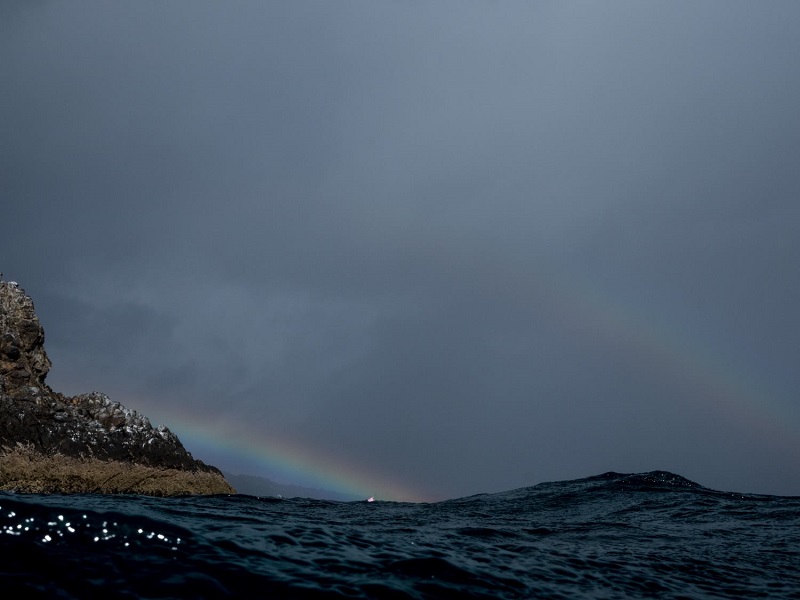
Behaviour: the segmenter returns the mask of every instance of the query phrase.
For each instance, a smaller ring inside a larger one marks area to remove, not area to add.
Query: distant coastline
[[[223,470],[223,475],[228,482],[235,487],[238,493],[253,496],[290,498],[294,497],[338,501],[353,501],[366,499],[354,495],[316,488],[312,488],[295,485],[278,483],[267,478],[252,475],[240,474],[232,474]]]

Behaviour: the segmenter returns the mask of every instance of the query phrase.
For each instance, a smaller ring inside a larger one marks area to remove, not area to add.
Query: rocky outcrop
[[[17,283],[0,281],[0,489],[14,489],[18,491],[71,492],[77,491],[146,493],[156,495],[170,495],[184,493],[234,493],[233,488],[227,483],[219,470],[193,458],[177,437],[166,426],[153,427],[147,418],[96,392],[69,397],[53,391],[45,382],[51,363],[44,349],[44,331],[35,312],[32,300]],[[27,481],[20,468],[21,451],[31,470],[37,472],[36,481]],[[102,479],[87,476],[92,470],[102,474]],[[52,477],[48,477],[48,465],[52,467]],[[65,469],[73,475],[65,478]]]
[[[44,331],[35,312],[32,301],[15,282],[0,282],[0,393],[28,396],[32,393],[37,393],[41,388],[50,389],[43,383],[52,364],[44,349]]]

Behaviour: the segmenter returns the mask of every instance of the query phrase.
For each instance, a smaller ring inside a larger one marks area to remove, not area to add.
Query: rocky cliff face
[[[42,389],[50,389],[43,383],[51,365],[44,348],[44,331],[35,312],[32,300],[14,282],[0,282],[0,393],[28,396],[32,393],[38,393]]]
[[[219,470],[193,458],[175,435],[165,427],[154,428],[146,417],[126,408],[97,392],[68,397],[53,391],[45,382],[51,363],[44,349],[44,331],[35,312],[33,302],[15,282],[0,282],[0,489],[16,489],[22,491],[128,491],[161,495],[179,493],[234,493]],[[24,474],[11,476],[12,466],[2,461],[16,452],[14,464],[19,465],[19,448],[24,448],[28,460],[34,457],[39,467],[37,483],[26,482]],[[65,458],[74,459],[69,468],[78,470],[73,480],[86,480],[83,484],[65,483],[62,477],[48,479],[43,461],[57,456],[63,472]],[[125,477],[109,476],[109,463],[119,464],[120,472],[130,473],[132,464],[138,467],[136,486],[124,487]],[[94,481],[86,475],[93,467],[102,471],[104,481]],[[197,474],[203,483],[197,485],[191,481],[191,474]],[[178,473],[180,477],[165,478],[165,470]],[[149,474],[156,482],[142,482]],[[103,485],[105,480],[114,481],[113,485]]]

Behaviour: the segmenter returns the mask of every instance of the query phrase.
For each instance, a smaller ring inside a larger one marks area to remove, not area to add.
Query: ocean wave
[[[206,497],[160,498],[132,496],[0,494],[0,564],[5,594],[55,598],[200,598],[271,597],[294,598],[458,598],[741,597],[800,598],[800,498],[722,493],[664,471],[641,474],[610,473],[579,480],[549,483],[498,494],[486,494],[431,504],[343,502],[230,495]]]

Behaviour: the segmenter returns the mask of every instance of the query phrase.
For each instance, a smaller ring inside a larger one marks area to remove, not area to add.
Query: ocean
[[[503,493],[480,495],[434,503],[343,502],[236,495],[163,499],[139,496],[0,494],[0,572],[3,598],[641,598],[800,598],[800,498],[731,493],[711,490],[668,472],[629,475],[610,473],[579,480],[547,483]]]

